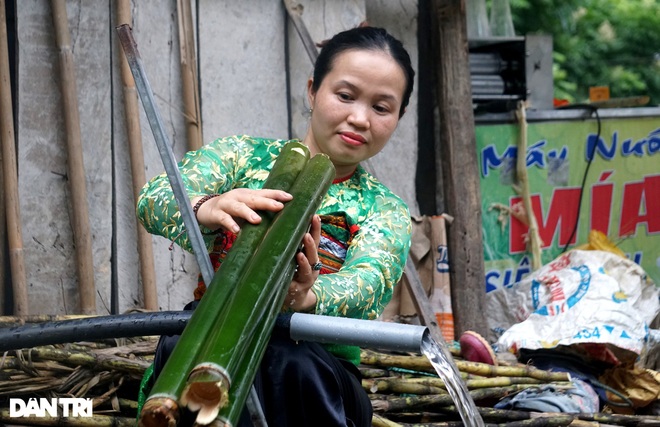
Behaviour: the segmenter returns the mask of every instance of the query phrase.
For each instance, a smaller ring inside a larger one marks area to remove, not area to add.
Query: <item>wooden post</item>
[[[140,190],[146,182],[143,148],[141,136],[139,105],[137,92],[131,71],[123,51],[119,49],[124,100],[127,134],[131,167],[132,185],[135,203],[138,198]],[[152,242],[151,236],[136,218],[137,226],[137,240],[145,310],[158,311],[157,289]],[[117,5],[118,24],[132,23],[130,0],[120,0]]]
[[[3,161],[2,147],[2,143],[0,140],[0,226],[0,315],[4,315],[5,300],[7,279],[9,275],[5,273],[10,271],[9,261],[6,256],[6,249],[8,241],[7,237],[6,214],[5,182],[3,173],[4,170],[2,165]],[[0,116],[4,116],[4,113],[0,107]],[[0,135],[4,135],[4,130],[0,129]],[[4,1],[5,0],[0,0],[0,7]]]
[[[10,262],[14,310],[15,315],[23,316],[28,314],[28,301],[26,277],[23,255],[23,244],[18,187],[18,178],[13,119],[13,113],[8,52],[8,40],[6,23],[5,0],[0,0],[0,126],[2,149],[2,165],[4,198],[3,203],[5,213],[1,218],[6,224]],[[4,263],[4,255],[0,262]],[[4,245],[4,240],[0,244]]]
[[[309,57],[314,66],[319,53],[317,48],[302,18],[302,6],[297,1],[291,0],[283,0],[287,13],[293,24],[295,29],[298,34]]]
[[[82,150],[75,70],[71,46],[66,5],[66,0],[52,0],[52,9],[58,47],[60,52],[60,72],[63,109],[67,138],[68,175],[71,191],[71,195],[73,230],[79,286],[80,306],[82,314],[96,314],[96,294],[94,280],[94,269],[92,253],[92,242],[89,222],[86,186],[86,177],[84,167]]]
[[[197,70],[197,65],[194,34],[192,24],[193,24],[190,0],[177,0],[178,21],[180,52],[181,72],[184,115],[186,122],[188,149],[193,150],[201,148],[203,144],[201,128],[201,116],[199,96],[199,88]]]
[[[519,136],[517,148],[516,169],[517,182],[515,187],[522,198],[525,211],[525,216],[527,220],[529,241],[528,247],[532,255],[532,271],[539,269],[542,265],[542,244],[539,232],[538,224],[532,206],[526,159],[527,143],[527,133],[526,106],[524,101],[519,101],[516,113],[516,117],[519,123]]]
[[[435,147],[442,164],[436,169],[443,171],[443,184],[447,213],[455,218],[448,230],[448,248],[456,337],[470,329],[484,336],[488,330],[484,314],[485,306],[485,283],[479,174],[470,81],[467,32],[464,0],[433,0],[431,4],[434,23],[432,36],[435,41],[437,98],[440,118],[439,134]]]

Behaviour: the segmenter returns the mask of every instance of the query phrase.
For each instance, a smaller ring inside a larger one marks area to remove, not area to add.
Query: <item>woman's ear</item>
[[[309,78],[307,82],[307,93],[308,101],[310,108],[313,108],[314,102],[315,94],[313,90],[313,79]]]

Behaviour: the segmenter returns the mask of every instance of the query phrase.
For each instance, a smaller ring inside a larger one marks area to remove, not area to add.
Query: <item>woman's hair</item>
[[[369,50],[386,52],[397,62],[404,72],[406,80],[406,85],[398,118],[402,117],[412,92],[415,72],[412,67],[410,57],[400,41],[392,36],[383,28],[363,26],[341,32],[320,44],[322,48],[316,60],[314,68],[312,90],[316,92],[324,78],[331,70],[334,59],[343,52],[350,50]]]

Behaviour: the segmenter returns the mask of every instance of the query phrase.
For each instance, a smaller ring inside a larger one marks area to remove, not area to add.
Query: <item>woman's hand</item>
[[[204,202],[199,208],[196,215],[198,223],[212,230],[222,229],[238,233],[240,229],[239,222],[246,221],[255,224],[260,222],[261,218],[256,211],[265,211],[278,212],[284,207],[283,203],[292,199],[291,194],[278,190],[261,189],[255,190],[242,188],[232,190]],[[202,197],[192,198],[191,202],[194,206]]]
[[[311,290],[312,286],[318,277],[320,268],[314,268],[315,265],[319,265],[318,249],[320,240],[321,223],[319,215],[314,215],[309,232],[304,235],[303,240],[303,250],[296,254],[297,269],[290,286],[284,302],[285,306],[295,311],[309,311],[315,308],[317,300],[316,295]]]

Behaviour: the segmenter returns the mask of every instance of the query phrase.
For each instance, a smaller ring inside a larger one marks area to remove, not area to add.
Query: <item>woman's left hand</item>
[[[304,249],[296,254],[297,269],[289,288],[285,301],[285,306],[295,311],[309,311],[314,309],[316,305],[316,295],[311,290],[312,286],[318,277],[320,268],[318,268],[319,262],[318,250],[320,239],[321,223],[319,215],[313,215],[309,232],[304,235],[302,243]]]

